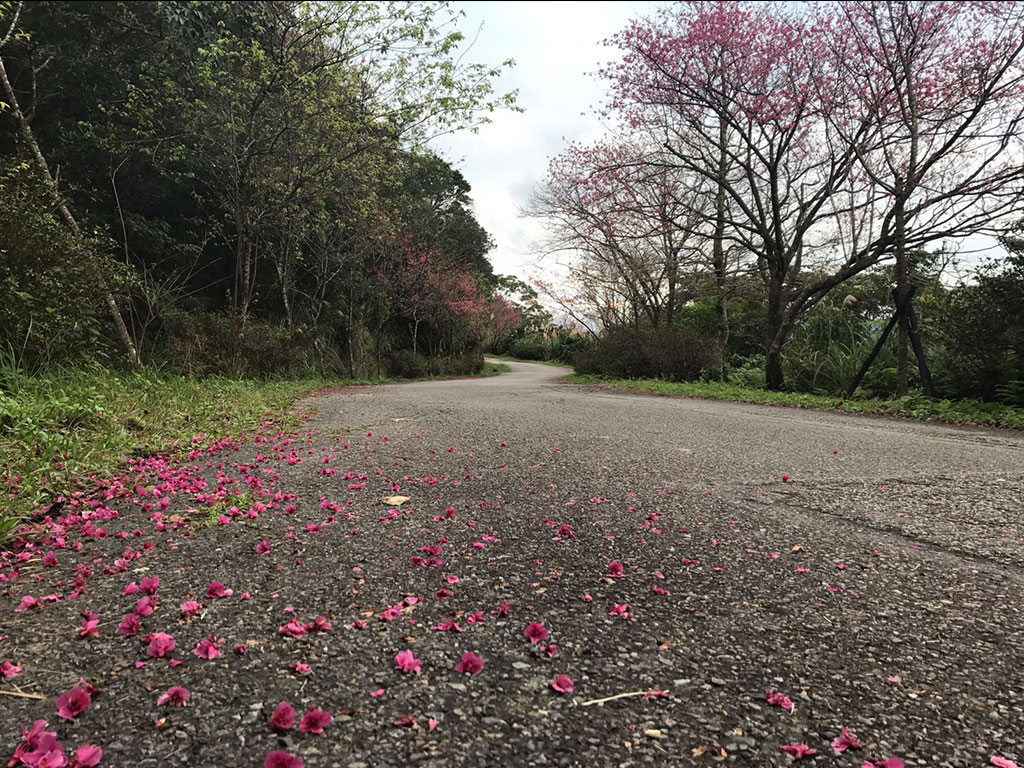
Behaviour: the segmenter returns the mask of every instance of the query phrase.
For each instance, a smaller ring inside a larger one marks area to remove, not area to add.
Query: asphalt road
[[[846,725],[869,749],[831,758],[837,766],[897,756],[914,766],[977,766],[994,755],[1024,761],[1024,443],[1020,433],[742,404],[630,395],[560,383],[564,369],[511,362],[512,373],[481,380],[419,383],[339,394],[324,400],[318,430],[381,430],[398,439],[420,436],[439,448],[451,444],[463,456],[471,490],[445,494],[447,503],[498,505],[509,514],[498,534],[512,559],[536,552],[560,583],[532,601],[534,610],[556,622],[560,606],[580,627],[578,657],[596,653],[585,699],[651,684],[672,691],[672,705],[652,709],[627,698],[620,713],[573,720],[573,728],[594,727],[602,735],[582,764],[599,765],[648,760],[701,764],[709,753],[745,764],[788,764],[779,745],[806,742],[829,765],[830,741]],[[605,616],[589,629],[576,595],[602,587],[600,568],[613,559],[626,563],[631,575],[609,587],[605,600],[634,605],[635,643],[617,650]],[[572,545],[552,548],[544,521],[569,522],[581,537]],[[798,706],[792,716],[765,704],[765,687],[789,694]],[[630,670],[617,682],[608,665]],[[652,583],[672,593],[651,597]],[[644,730],[659,730],[662,738],[642,736]],[[681,557],[702,563],[683,567]]]
[[[102,539],[81,518],[63,521],[58,565],[46,571],[39,562],[52,539],[23,557],[0,595],[0,654],[24,668],[14,682],[41,699],[0,696],[0,748],[15,749],[21,726],[45,717],[66,744],[95,743],[110,766],[259,766],[273,749],[296,755],[308,768],[400,766],[861,766],[897,757],[913,768],[976,768],[1024,763],[1024,440],[1018,433],[729,403],[638,396],[561,383],[559,368],[511,362],[512,372],[491,378],[331,390],[307,401],[317,412],[297,436],[267,431],[244,446],[211,445],[180,466],[139,467]],[[335,715],[323,735],[270,730],[267,720],[281,701]],[[53,700],[81,677],[101,687],[90,707],[70,722],[57,719]],[[127,581],[160,575],[156,613],[140,613]],[[171,665],[138,642],[156,631],[174,635],[181,664]],[[25,594],[55,590],[58,600],[37,610],[14,612]],[[187,708],[156,703],[171,684],[190,689]],[[100,615],[99,636],[77,639],[80,612]],[[142,617],[138,636],[121,637],[114,625],[133,610]],[[225,644],[217,659],[189,652],[205,639]],[[861,746],[837,753],[831,744],[845,727]],[[484,662],[478,675],[457,666],[470,651]],[[208,597],[212,579],[235,591],[229,600]],[[197,616],[180,616],[177,606],[188,599],[203,604]],[[237,509],[219,525],[200,526],[232,503]],[[572,693],[550,688],[560,674],[572,679]],[[152,516],[158,484],[169,506]],[[334,625],[329,632],[313,627],[317,615]],[[394,657],[412,652],[402,673]]]

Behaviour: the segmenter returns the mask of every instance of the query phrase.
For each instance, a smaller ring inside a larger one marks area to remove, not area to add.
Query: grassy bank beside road
[[[171,454],[188,449],[196,436],[235,437],[254,431],[262,422],[271,421],[284,427],[298,424],[302,415],[292,409],[296,401],[318,390],[330,387],[388,383],[388,379],[365,381],[326,379],[266,380],[215,378],[192,379],[187,377],[117,373],[99,367],[88,369],[59,370],[31,376],[10,368],[0,369],[0,541],[24,517],[77,490],[85,490],[90,475],[105,476],[124,468],[123,456]],[[487,363],[479,376],[492,376],[509,370],[507,365]]]
[[[848,399],[803,393],[779,392],[742,387],[718,382],[669,382],[653,379],[626,380],[587,375],[569,375],[565,380],[572,384],[599,385],[623,391],[655,395],[731,401],[789,407],[884,415],[954,424],[977,425],[1024,429],[1024,409],[1000,404],[969,400],[955,401],[927,399],[921,396],[911,396],[895,399]]]

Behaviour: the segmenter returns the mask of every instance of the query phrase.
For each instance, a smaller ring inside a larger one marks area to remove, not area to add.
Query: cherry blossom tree
[[[829,114],[836,136],[857,153],[858,170],[878,192],[870,212],[876,235],[865,247],[887,250],[895,259],[897,307],[910,305],[911,286],[908,253],[939,240],[955,239],[982,232],[999,232],[1024,203],[1022,127],[1024,119],[1024,7],[1015,2],[874,2],[848,0],[820,6],[818,17],[836,73],[848,96],[844,107]],[[931,381],[912,310],[899,313],[898,394],[906,394],[908,386],[908,340],[913,342],[926,392],[931,395]],[[869,119],[878,122],[872,143],[862,143],[856,135],[856,126]]]
[[[698,269],[703,257],[695,244],[696,230],[703,217],[700,207],[707,203],[700,180],[687,177],[665,164],[649,164],[641,146],[602,143],[589,146],[572,145],[551,161],[547,177],[532,199],[530,213],[543,221],[549,234],[548,253],[568,254],[570,274],[599,305],[594,307],[603,324],[635,324],[642,321],[654,327],[672,323],[681,302],[691,297],[686,286],[687,272]]]

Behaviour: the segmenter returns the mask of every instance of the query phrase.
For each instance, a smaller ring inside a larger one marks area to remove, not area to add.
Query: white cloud
[[[482,23],[483,27],[465,59],[490,64],[512,57],[518,64],[495,85],[499,93],[517,89],[524,113],[498,112],[477,134],[465,133],[439,139],[435,145],[460,168],[471,186],[477,216],[482,226],[494,237],[497,246],[490,256],[496,272],[526,277],[537,272],[531,249],[542,233],[536,222],[519,217],[519,208],[526,204],[533,186],[543,178],[549,160],[569,142],[594,140],[603,132],[599,120],[591,113],[603,99],[604,85],[589,73],[615,57],[615,49],[604,47],[600,42],[624,28],[630,19],[654,13],[654,2],[457,2],[453,6],[466,14],[459,26],[471,41]]]

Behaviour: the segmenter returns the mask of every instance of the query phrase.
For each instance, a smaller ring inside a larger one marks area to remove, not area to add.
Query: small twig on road
[[[19,690],[13,691],[0,690],[0,695],[6,695],[15,697],[32,699],[37,700],[44,700],[47,698],[43,695],[23,692]]]
[[[580,704],[580,706],[588,706],[596,704],[601,704],[615,700],[620,699],[650,694],[652,690],[643,690],[617,694],[612,696],[591,700]]]

